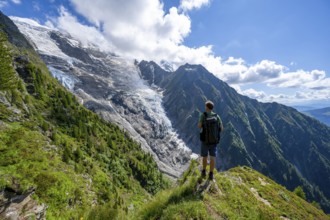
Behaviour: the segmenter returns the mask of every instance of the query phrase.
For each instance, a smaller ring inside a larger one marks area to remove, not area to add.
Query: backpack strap
[[[205,112],[203,112],[203,116],[202,120],[201,124],[202,122],[202,126],[204,129],[205,122],[207,117],[207,113]]]
[[[203,123],[206,121],[207,117],[207,112],[204,112],[203,115],[204,115],[203,119]]]

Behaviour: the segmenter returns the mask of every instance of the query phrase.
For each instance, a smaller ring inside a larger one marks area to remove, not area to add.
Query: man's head
[[[206,100],[205,106],[207,111],[210,110],[208,111],[212,111],[214,106],[213,102],[209,100],[207,102]]]

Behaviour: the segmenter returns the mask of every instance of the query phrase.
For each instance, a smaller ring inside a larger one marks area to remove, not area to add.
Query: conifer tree
[[[7,39],[4,33],[0,31],[0,90],[6,90],[15,88],[17,83],[17,78],[15,74],[15,72],[12,66],[12,62],[9,50],[5,44],[7,40]]]

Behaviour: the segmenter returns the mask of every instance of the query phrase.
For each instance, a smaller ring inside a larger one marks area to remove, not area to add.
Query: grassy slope
[[[177,187],[173,189],[161,192],[154,197],[153,201],[137,213],[134,219],[254,219],[330,219],[323,211],[299,197],[294,193],[287,190],[270,179],[263,175],[247,167],[240,167],[234,168],[228,171],[215,174],[215,181],[211,183],[205,180],[202,181],[198,178],[200,175],[196,160],[191,165],[190,169],[186,172]]]
[[[128,207],[137,207],[153,194],[164,188],[168,184],[159,171],[156,164],[150,155],[142,151],[140,145],[132,140],[127,134],[114,125],[104,121],[95,114],[81,106],[73,95],[62,87],[50,74],[46,66],[32,49],[15,47],[7,41],[4,33],[0,31],[0,74],[1,78],[0,99],[0,190],[7,188],[21,193],[35,187],[34,197],[37,201],[48,204],[47,216],[49,219],[89,217],[95,219],[98,215],[97,210],[102,209],[107,210],[107,215],[118,216],[126,215],[129,211]],[[21,56],[25,59],[14,59]]]

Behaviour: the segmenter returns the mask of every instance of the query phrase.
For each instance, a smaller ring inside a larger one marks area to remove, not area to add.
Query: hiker
[[[217,150],[217,145],[220,140],[220,133],[223,129],[222,122],[220,116],[213,112],[214,104],[210,101],[206,101],[205,106],[205,112],[200,115],[199,119],[198,126],[201,130],[200,136],[201,144],[201,153],[203,170],[202,171],[202,177],[205,178],[206,176],[206,170],[208,155],[210,155],[210,165],[209,180],[213,180],[213,173],[215,166],[215,162]]]

